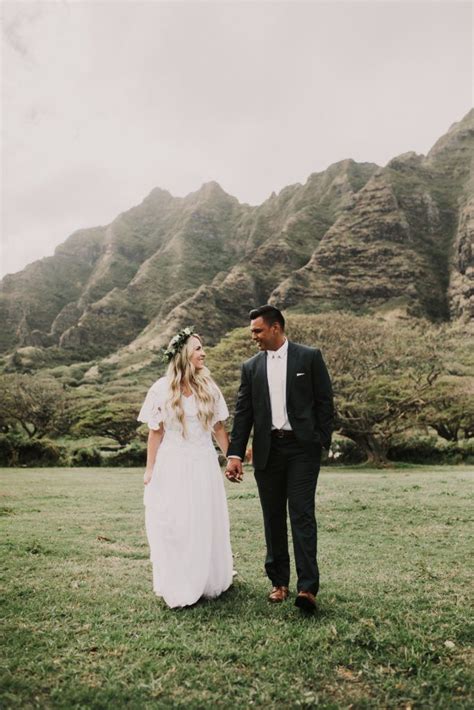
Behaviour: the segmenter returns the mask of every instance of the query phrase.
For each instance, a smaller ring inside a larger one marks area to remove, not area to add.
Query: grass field
[[[0,703],[2,707],[126,708],[297,708],[464,708],[473,707],[470,640],[469,518],[473,473],[468,467],[420,467],[402,470],[324,469],[320,476],[317,498],[322,583],[317,614],[305,618],[290,602],[274,607],[265,600],[269,585],[263,571],[263,539],[260,508],[251,471],[241,486],[227,484],[237,576],[233,587],[217,601],[200,603],[189,609],[171,611],[151,593],[151,569],[143,526],[142,471],[130,469],[97,469],[1,470],[2,496],[3,657]]]

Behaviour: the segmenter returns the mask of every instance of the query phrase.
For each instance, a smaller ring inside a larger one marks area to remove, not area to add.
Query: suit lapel
[[[289,341],[288,343],[287,362],[286,390],[286,401],[288,402],[289,398],[290,390],[292,382],[296,374],[298,362],[298,356],[297,349],[293,343]]]
[[[263,352],[257,363],[259,380],[261,381],[262,389],[264,397],[265,402],[269,411],[271,411],[271,407],[269,391],[268,383],[267,370],[267,354]]]

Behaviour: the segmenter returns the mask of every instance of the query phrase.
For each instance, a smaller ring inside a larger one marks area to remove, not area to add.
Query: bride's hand
[[[152,477],[152,471],[150,471],[146,470],[144,476],[144,484],[147,485],[150,481]]]

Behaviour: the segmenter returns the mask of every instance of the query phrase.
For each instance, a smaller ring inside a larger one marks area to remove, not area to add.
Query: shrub
[[[0,434],[0,465],[2,467],[15,465],[13,462],[15,458],[15,448],[14,437],[10,435]]]
[[[102,463],[102,457],[100,451],[96,448],[90,447],[92,448],[81,448],[76,450],[72,456],[71,465],[80,467],[95,466],[100,466]]]
[[[325,465],[335,465],[356,464],[363,463],[366,459],[364,451],[351,440],[343,438],[336,439],[333,439],[329,453],[325,453],[323,449],[323,454],[322,463]]]
[[[48,439],[40,439],[34,438],[30,439],[22,438],[16,435],[0,435],[0,464],[3,466],[32,466],[30,467],[60,466],[68,464],[66,449],[52,441]]]
[[[146,463],[146,458],[147,446],[139,442],[135,442],[124,448],[115,454],[107,458],[107,465],[114,466],[144,466]]]
[[[417,437],[411,437],[404,440],[400,440],[391,446],[388,452],[388,456],[390,460],[420,464],[447,464],[470,463],[474,463],[474,440],[454,442],[441,442],[433,436]]]

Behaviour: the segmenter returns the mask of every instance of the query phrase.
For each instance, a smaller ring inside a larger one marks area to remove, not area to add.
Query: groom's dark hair
[[[261,317],[269,327],[275,323],[278,323],[281,327],[282,331],[284,331],[285,325],[285,320],[280,310],[273,306],[269,305],[264,305],[250,311],[249,315],[251,320]]]

